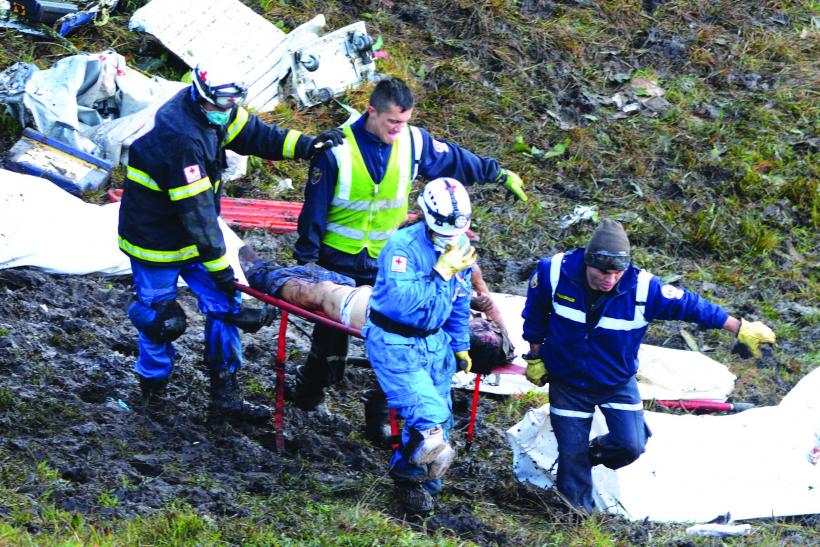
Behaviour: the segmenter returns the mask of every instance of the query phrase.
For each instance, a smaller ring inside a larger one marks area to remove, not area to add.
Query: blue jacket
[[[312,162],[305,190],[305,202],[298,221],[299,236],[294,249],[294,256],[299,263],[316,262],[329,269],[357,279],[362,279],[371,283],[376,274],[376,260],[369,257],[366,249],[355,256],[321,244],[325,231],[329,206],[332,201],[338,177],[338,167],[332,150],[318,155]],[[501,169],[496,159],[482,157],[449,142],[435,140],[426,130],[419,128],[422,134],[423,146],[417,173],[427,179],[449,176],[467,185],[487,181],[496,181]],[[351,127],[369,173],[375,182],[384,178],[392,146],[384,143],[376,136],[366,131],[365,126],[367,113],[353,123]]]
[[[217,221],[220,209],[222,171],[227,166],[225,148],[244,155],[255,155],[268,159],[305,158],[313,139],[297,132],[268,125],[243,109],[235,109],[228,125],[223,128],[210,125],[202,108],[192,96],[189,88],[181,91],[159,108],[146,132],[131,145],[122,201],[119,214],[119,243],[122,250],[134,259],[151,264],[177,265],[202,261],[210,271],[227,268],[224,242]]]
[[[551,276],[554,257],[542,259],[531,277],[524,312],[524,339],[531,343],[542,344],[540,354],[551,376],[571,385],[583,388],[621,385],[637,373],[639,347],[650,322],[656,319],[694,322],[705,328],[721,328],[729,316],[723,309],[692,292],[665,284],[659,279],[631,264],[613,290],[600,296],[592,310],[590,304],[591,291],[586,280],[583,248],[564,254],[554,291]],[[646,295],[639,295],[642,286]]]
[[[469,268],[446,281],[432,269],[439,256],[426,233],[425,222],[418,222],[396,232],[390,239],[378,257],[378,271],[377,278],[370,300],[370,308],[403,325],[424,331],[441,329],[449,335],[452,352],[468,350],[470,345],[469,331],[471,279]],[[369,320],[362,333],[367,338],[367,329],[374,327]]]

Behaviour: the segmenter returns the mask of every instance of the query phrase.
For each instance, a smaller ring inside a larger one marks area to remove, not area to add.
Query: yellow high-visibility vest
[[[418,159],[421,153],[421,134],[417,128],[408,126],[399,135],[393,143],[384,179],[376,183],[370,175],[350,126],[344,126],[345,143],[332,149],[338,165],[338,175],[333,199],[329,208],[326,229],[323,239],[324,244],[349,254],[357,254],[366,248],[371,258],[376,258],[389,238],[406,218],[408,210],[408,198],[417,169]]]

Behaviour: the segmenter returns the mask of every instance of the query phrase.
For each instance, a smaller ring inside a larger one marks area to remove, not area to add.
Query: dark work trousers
[[[575,507],[590,513],[595,509],[593,498],[592,467],[601,463],[611,469],[617,469],[633,462],[644,452],[647,439],[651,434],[644,421],[643,408],[635,376],[625,384],[613,387],[607,385],[597,389],[582,389],[551,380],[549,390],[551,424],[558,444],[557,489]],[[595,405],[599,407],[605,418],[609,432],[590,441],[590,432]]]

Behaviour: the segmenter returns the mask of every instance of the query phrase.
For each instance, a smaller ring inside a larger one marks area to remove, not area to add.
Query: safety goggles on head
[[[196,67],[193,74],[193,82],[198,94],[206,101],[222,109],[226,110],[243,104],[247,96],[248,90],[247,86],[240,82],[232,80],[230,75],[222,75],[225,79],[220,78],[219,71],[212,74],[207,71],[200,68]]]
[[[603,250],[598,250],[593,252],[586,252],[584,256],[584,260],[587,265],[602,271],[607,271],[612,270],[623,271],[627,269],[631,261],[630,253],[626,252],[611,252]]]
[[[212,103],[221,108],[226,109],[242,105],[246,99],[248,90],[242,83],[235,82],[235,83],[226,84],[210,88]]]

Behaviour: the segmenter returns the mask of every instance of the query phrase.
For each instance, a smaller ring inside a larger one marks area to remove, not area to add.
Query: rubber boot
[[[392,439],[392,434],[389,419],[389,413],[386,398],[381,389],[373,389],[366,392],[363,397],[365,411],[364,415],[365,419],[365,438],[375,446],[382,448],[390,448]]]
[[[325,395],[324,391],[326,384],[320,381],[311,381],[310,369],[307,364],[297,366],[294,380],[285,384],[285,399],[292,403],[300,409],[306,412],[316,410],[317,407],[324,402]]]
[[[233,325],[247,333],[255,333],[263,327],[271,325],[276,316],[276,308],[271,306],[266,305],[261,308],[248,308],[242,307],[240,311],[236,314],[226,314],[222,320],[225,323]]]
[[[211,399],[209,407],[209,414],[212,419],[257,424],[266,424],[272,416],[271,410],[266,406],[253,404],[246,401],[241,396],[235,373],[226,368],[210,371],[211,391],[210,389]]]
[[[294,380],[286,385],[285,392],[285,398],[304,411],[312,411],[324,401],[326,388],[343,378],[348,347],[348,338],[346,334],[326,326],[317,324],[314,328],[313,337],[310,352],[304,364],[297,367]]]
[[[603,463],[603,452],[601,448],[599,438],[601,437],[595,437],[589,444],[590,467],[595,467],[595,466]]]
[[[407,514],[427,514],[434,510],[434,500],[430,493],[425,490],[420,483],[415,483],[406,481],[396,482],[395,488],[398,501]]]
[[[149,379],[137,374],[137,377],[139,381],[142,399],[149,404],[160,401],[164,398],[170,375],[160,378],[155,378]]]

